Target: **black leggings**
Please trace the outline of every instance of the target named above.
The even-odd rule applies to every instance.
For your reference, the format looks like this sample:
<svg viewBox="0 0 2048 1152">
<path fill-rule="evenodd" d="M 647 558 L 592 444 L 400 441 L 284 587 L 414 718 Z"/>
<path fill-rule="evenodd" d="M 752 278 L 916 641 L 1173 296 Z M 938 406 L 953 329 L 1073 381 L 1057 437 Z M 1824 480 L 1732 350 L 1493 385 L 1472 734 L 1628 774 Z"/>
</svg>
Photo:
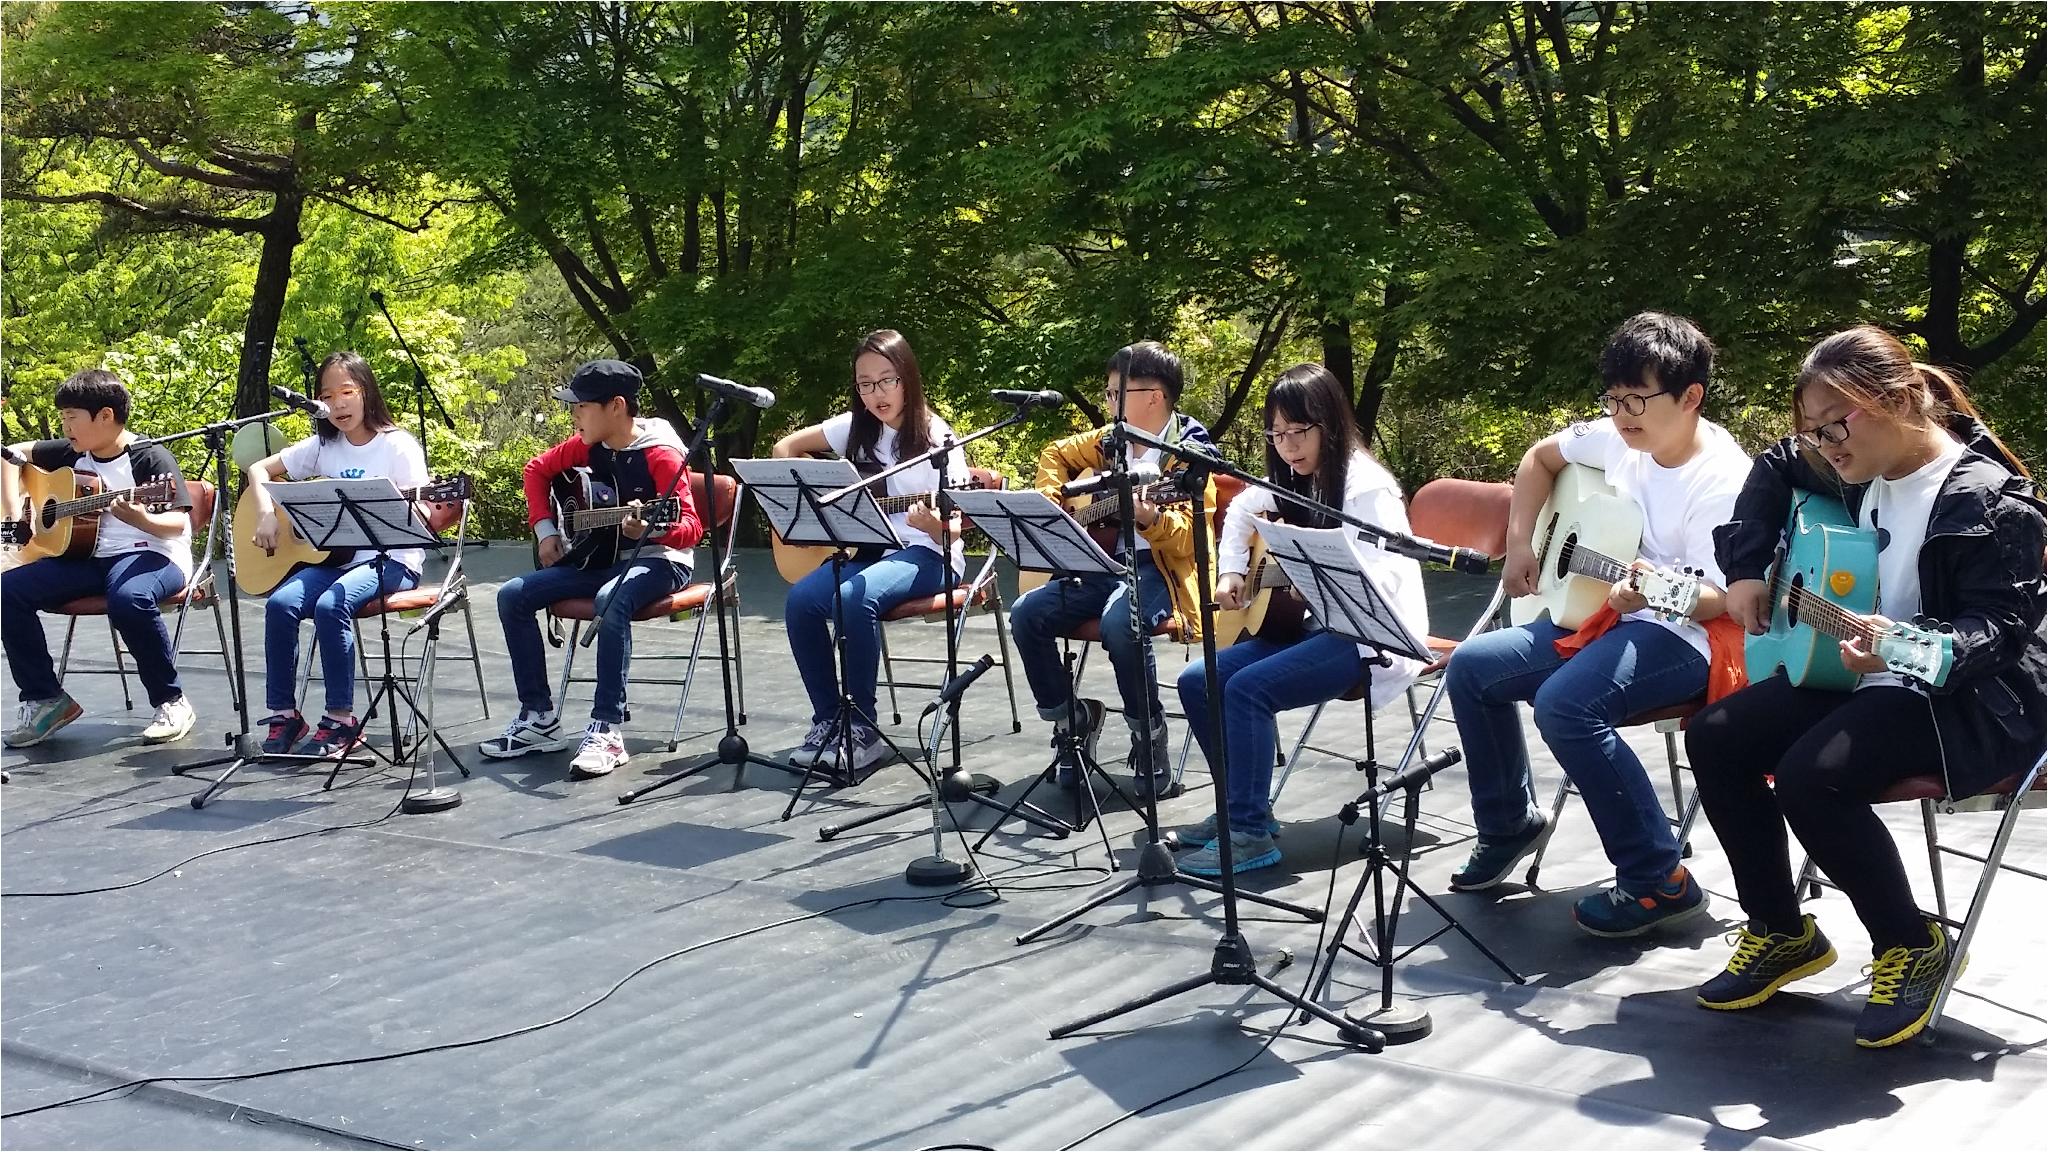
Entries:
<svg viewBox="0 0 2048 1152">
<path fill-rule="evenodd" d="M 1799 932 L 1801 916 L 1784 833 L 1787 824 L 1825 875 L 1847 895 L 1880 953 L 1890 946 L 1925 944 L 1926 924 L 1916 906 L 1896 842 L 1871 805 L 1880 793 L 1902 777 L 1942 774 L 1940 747 L 1928 699 L 1904 687 L 1879 687 L 1848 693 L 1794 687 L 1783 675 L 1774 675 L 1701 710 L 1688 727 L 1686 742 L 1702 806 L 1730 860 L 1738 897 L 1750 921 L 1767 932 Z"/>
</svg>

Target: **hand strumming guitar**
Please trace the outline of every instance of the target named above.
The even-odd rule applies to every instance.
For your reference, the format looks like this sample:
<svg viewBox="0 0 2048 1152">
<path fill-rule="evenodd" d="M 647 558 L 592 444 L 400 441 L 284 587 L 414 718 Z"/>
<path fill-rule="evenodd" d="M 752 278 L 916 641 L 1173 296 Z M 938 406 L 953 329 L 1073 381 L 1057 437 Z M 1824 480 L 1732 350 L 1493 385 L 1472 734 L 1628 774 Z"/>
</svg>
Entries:
<svg viewBox="0 0 2048 1152">
<path fill-rule="evenodd" d="M 1227 573 L 1218 578 L 1215 600 L 1219 609 L 1226 610 L 1238 610 L 1244 608 L 1246 603 L 1245 590 L 1246 576 L 1240 573 Z"/>
<path fill-rule="evenodd" d="M 560 561 L 567 549 L 562 535 L 556 534 L 540 540 L 538 544 L 538 557 L 542 567 L 552 566 Z"/>
<path fill-rule="evenodd" d="M 1726 614 L 1738 621 L 1749 635 L 1763 635 L 1769 630 L 1771 612 L 1768 603 L 1768 587 L 1763 580 L 1747 579 L 1734 581 L 1726 590 L 1724 604 Z"/>
<path fill-rule="evenodd" d="M 268 554 L 274 554 L 278 541 L 280 527 L 278 515 L 274 507 L 262 513 L 252 537 L 253 543 Z"/>
</svg>

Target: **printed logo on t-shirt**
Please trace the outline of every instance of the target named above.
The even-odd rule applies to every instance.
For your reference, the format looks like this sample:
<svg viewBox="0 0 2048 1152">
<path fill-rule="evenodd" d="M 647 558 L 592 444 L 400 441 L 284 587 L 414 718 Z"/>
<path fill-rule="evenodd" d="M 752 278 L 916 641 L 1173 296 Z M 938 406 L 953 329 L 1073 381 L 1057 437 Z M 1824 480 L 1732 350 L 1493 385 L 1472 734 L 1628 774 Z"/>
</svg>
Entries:
<svg viewBox="0 0 2048 1152">
<path fill-rule="evenodd" d="M 1583 437 L 1593 432 L 1593 423 L 1586 421 L 1576 421 L 1568 426 L 1568 431 L 1575 437 Z"/>
<path fill-rule="evenodd" d="M 368 474 L 366 469 L 361 467 L 342 468 L 335 478 L 340 479 L 355 479 L 366 478 Z"/>
</svg>

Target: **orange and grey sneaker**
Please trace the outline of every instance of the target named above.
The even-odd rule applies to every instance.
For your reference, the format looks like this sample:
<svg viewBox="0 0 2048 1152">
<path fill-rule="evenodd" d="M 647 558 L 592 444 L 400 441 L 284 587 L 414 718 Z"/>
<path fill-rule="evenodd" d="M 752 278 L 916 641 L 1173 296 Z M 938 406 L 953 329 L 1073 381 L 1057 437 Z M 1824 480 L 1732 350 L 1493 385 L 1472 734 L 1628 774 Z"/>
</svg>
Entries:
<svg viewBox="0 0 2048 1152">
<path fill-rule="evenodd" d="M 1662 926 L 1682 922 L 1704 913 L 1707 907 L 1707 894 L 1682 865 L 1663 883 L 1642 896 L 1630 892 L 1619 884 L 1610 889 L 1584 897 L 1574 905 L 1573 919 L 1584 931 L 1597 936 L 1615 938 L 1637 936 Z"/>
<path fill-rule="evenodd" d="M 47 700 L 20 700 L 15 720 L 0 738 L 0 742 L 10 748 L 23 748 L 41 743 L 82 715 L 82 708 L 69 694 L 60 691 L 59 697 Z"/>
<path fill-rule="evenodd" d="M 1919 947 L 1894 946 L 1880 953 L 1865 970 L 1871 980 L 1871 991 L 1855 1027 L 1855 1041 L 1859 1047 L 1878 1048 L 1896 1045 L 1922 1032 L 1932 1015 L 1934 1003 L 1950 963 L 1951 948 L 1945 931 L 1936 923 L 1927 922 L 1928 943 Z"/>
<path fill-rule="evenodd" d="M 1746 925 L 1726 937 L 1737 948 L 1724 971 L 1701 987 L 1696 1000 L 1701 1007 L 1718 1010 L 1737 1010 L 1759 1006 L 1787 984 L 1829 968 L 1838 958 L 1835 949 L 1820 931 L 1813 915 L 1802 916 L 1803 931 L 1797 935 L 1778 933 L 1759 934 Z"/>
</svg>

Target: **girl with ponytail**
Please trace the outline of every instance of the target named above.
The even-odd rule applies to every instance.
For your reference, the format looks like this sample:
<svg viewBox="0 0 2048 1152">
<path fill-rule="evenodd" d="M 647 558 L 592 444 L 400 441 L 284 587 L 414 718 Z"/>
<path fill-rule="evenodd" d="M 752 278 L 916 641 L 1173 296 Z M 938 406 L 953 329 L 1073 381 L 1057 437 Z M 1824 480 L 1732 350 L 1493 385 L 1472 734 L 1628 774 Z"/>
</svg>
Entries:
<svg viewBox="0 0 2048 1152">
<path fill-rule="evenodd" d="M 2022 464 L 1986 427 L 1951 373 L 1917 361 L 1892 334 L 1866 325 L 1832 335 L 1809 351 L 1791 393 L 1795 432 L 1757 458 L 1730 522 L 1717 532 L 1717 556 L 1728 580 L 1727 611 L 1756 635 L 1765 632 L 1772 614 L 1763 577 L 1775 554 L 1795 488 L 1841 497 L 1855 521 L 1878 537 L 1877 614 L 1862 618 L 1876 630 L 1898 619 L 1950 633 L 1954 662 L 1940 686 L 1892 674 L 1864 643 L 1842 642 L 1843 662 L 1861 678 L 1849 693 L 1793 686 L 1781 672 L 1702 709 L 1686 733 L 1702 805 L 1730 859 L 1737 892 L 1748 918 L 1728 967 L 1699 990 L 1700 1005 L 1725 1011 L 1759 1005 L 1782 986 L 1832 965 L 1836 951 L 1798 905 L 1785 834 L 1788 825 L 1823 872 L 1847 894 L 1872 943 L 1871 993 L 1854 1031 L 1858 1046 L 1884 1048 L 1922 1031 L 1951 958 L 1946 931 L 1918 911 L 1896 844 L 1870 805 L 1888 786 L 1905 777 L 1940 775 L 1951 798 L 1968 797 L 2029 768 L 2042 752 L 2048 697 L 2048 655 L 2040 629 L 2044 610 L 2044 511 Z"/>
</svg>

